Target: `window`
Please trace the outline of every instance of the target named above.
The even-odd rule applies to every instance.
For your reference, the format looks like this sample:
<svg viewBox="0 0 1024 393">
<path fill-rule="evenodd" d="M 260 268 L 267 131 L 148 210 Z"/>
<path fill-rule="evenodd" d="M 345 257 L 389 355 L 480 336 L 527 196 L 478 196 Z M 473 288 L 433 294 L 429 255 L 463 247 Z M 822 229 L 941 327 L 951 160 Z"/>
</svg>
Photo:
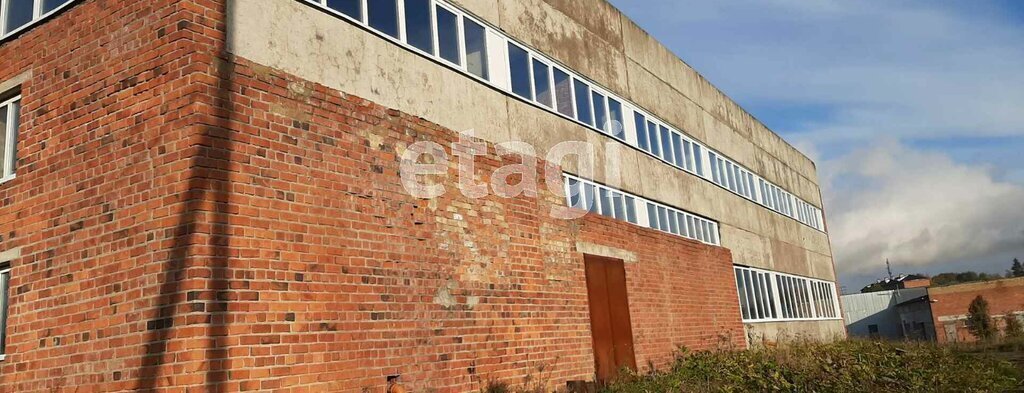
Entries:
<svg viewBox="0 0 1024 393">
<path fill-rule="evenodd" d="M 461 52 L 459 38 L 459 19 L 457 15 L 441 6 L 436 6 L 436 14 L 438 29 L 438 48 L 440 57 L 456 65 L 461 65 Z"/>
<path fill-rule="evenodd" d="M 736 284 L 740 300 L 741 313 L 745 322 L 814 319 L 838 319 L 839 315 L 834 294 L 834 283 L 761 270 L 736 266 L 734 268 L 737 280 Z"/>
<path fill-rule="evenodd" d="M 533 70 L 534 86 L 537 102 L 549 108 L 553 107 L 553 96 L 551 88 L 551 74 L 549 66 L 535 59 L 533 61 Z"/>
<path fill-rule="evenodd" d="M 673 156 L 672 152 L 671 143 L 670 132 L 668 128 L 664 126 L 660 126 L 660 133 L 662 146 L 663 158 L 670 163 L 673 162 Z"/>
<path fill-rule="evenodd" d="M 590 98 L 590 91 L 589 86 L 582 82 L 574 79 L 574 89 L 576 105 L 577 120 L 589 125 L 594 126 L 594 121 Z"/>
<path fill-rule="evenodd" d="M 11 273 L 10 264 L 0 265 L 0 360 L 6 355 L 6 341 L 7 325 L 9 306 L 9 288 Z"/>
<path fill-rule="evenodd" d="M 4 28 L 3 33 L 6 34 L 11 32 L 26 25 L 32 21 L 34 16 L 34 0 L 6 0 L 1 4 L 5 7 L 1 14 L 5 15 L 4 20 Z"/>
<path fill-rule="evenodd" d="M 606 133 L 610 133 L 606 108 L 605 96 L 594 91 L 592 97 L 593 109 L 596 123 L 596 127 L 600 130 Z"/>
<path fill-rule="evenodd" d="M 362 0 L 327 0 L 327 7 L 335 10 L 343 14 L 358 20 L 362 20 Z"/>
<path fill-rule="evenodd" d="M 508 46 L 509 52 L 509 66 L 513 93 L 525 99 L 532 101 L 533 97 L 530 74 L 530 58 L 527 51 L 510 42 Z"/>
<path fill-rule="evenodd" d="M 681 168 L 686 168 L 686 164 L 684 158 L 683 151 L 683 147 L 681 137 L 677 133 L 672 133 L 671 137 L 674 155 L 675 164 Z"/>
<path fill-rule="evenodd" d="M 485 80 L 489 79 L 489 73 L 487 51 L 487 42 L 486 29 L 481 25 L 464 17 L 464 39 L 466 58 L 467 71 Z"/>
<path fill-rule="evenodd" d="M 648 133 L 648 137 L 651 149 L 650 148 L 650 152 L 654 155 L 660 157 L 661 155 L 660 144 L 658 134 L 658 129 L 657 124 L 649 120 L 647 126 Z"/>
<path fill-rule="evenodd" d="M 610 128 L 611 135 L 616 138 L 622 140 L 626 139 L 624 127 L 624 121 L 622 104 L 618 101 L 609 97 L 608 101 Z"/>
<path fill-rule="evenodd" d="M 636 132 L 638 143 L 638 145 L 642 150 L 649 151 L 648 137 L 646 127 L 646 117 L 638 112 L 637 111 L 634 115 Z"/>
<path fill-rule="evenodd" d="M 17 162 L 16 155 L 17 149 L 16 149 L 20 112 L 20 97 L 16 97 L 4 102 L 0 102 L 0 181 L 8 180 L 14 177 Z"/>
<path fill-rule="evenodd" d="M 397 0 L 373 0 L 367 2 L 368 10 L 368 22 L 369 26 L 383 33 L 395 38 L 399 38 L 399 28 L 397 6 Z"/>
<path fill-rule="evenodd" d="M 567 73 L 555 67 L 554 72 L 554 81 L 555 85 L 554 89 L 558 112 L 566 116 L 571 117 L 575 117 L 572 93 L 572 79 Z"/>
<path fill-rule="evenodd" d="M 422 50 L 427 53 L 434 54 L 433 33 L 433 26 L 430 6 L 431 0 L 405 0 L 405 21 L 407 41 L 410 45 Z"/>
</svg>

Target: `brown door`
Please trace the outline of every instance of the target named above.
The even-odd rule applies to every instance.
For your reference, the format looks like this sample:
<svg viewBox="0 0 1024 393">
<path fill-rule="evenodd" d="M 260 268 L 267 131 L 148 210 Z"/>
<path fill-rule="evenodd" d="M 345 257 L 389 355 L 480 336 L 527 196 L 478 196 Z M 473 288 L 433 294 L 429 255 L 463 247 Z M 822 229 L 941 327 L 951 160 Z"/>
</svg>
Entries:
<svg viewBox="0 0 1024 393">
<path fill-rule="evenodd" d="M 636 366 L 626 286 L 626 280 L 623 260 L 585 255 L 585 266 L 597 377 L 599 382 L 607 382 L 615 377 L 620 369 L 627 367 L 635 370 Z"/>
</svg>

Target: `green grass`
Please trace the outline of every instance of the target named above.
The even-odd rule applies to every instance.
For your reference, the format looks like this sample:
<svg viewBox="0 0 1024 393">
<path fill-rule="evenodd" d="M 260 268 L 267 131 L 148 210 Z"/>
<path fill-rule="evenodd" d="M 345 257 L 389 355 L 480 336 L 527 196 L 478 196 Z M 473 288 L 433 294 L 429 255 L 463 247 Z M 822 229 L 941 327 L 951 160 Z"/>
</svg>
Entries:
<svg viewBox="0 0 1024 393">
<path fill-rule="evenodd" d="M 797 343 L 783 347 L 739 351 L 682 353 L 670 370 L 644 375 L 630 375 L 605 389 L 604 393 L 721 392 L 991 392 L 1024 391 L 1024 369 L 1010 360 L 1019 359 L 1024 350 L 1024 343 L 1013 343 L 994 346 L 942 347 L 924 343 L 892 343 L 852 340 L 828 344 L 812 343 Z"/>
</svg>

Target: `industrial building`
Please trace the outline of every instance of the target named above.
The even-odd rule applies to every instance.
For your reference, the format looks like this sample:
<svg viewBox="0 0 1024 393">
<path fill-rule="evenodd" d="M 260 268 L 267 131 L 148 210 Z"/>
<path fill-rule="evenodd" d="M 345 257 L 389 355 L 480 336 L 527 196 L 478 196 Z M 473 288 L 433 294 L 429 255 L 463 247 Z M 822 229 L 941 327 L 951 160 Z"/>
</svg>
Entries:
<svg viewBox="0 0 1024 393">
<path fill-rule="evenodd" d="M 191 391 L 382 392 L 397 382 L 413 391 L 474 392 L 489 381 L 542 382 L 548 387 L 610 378 L 623 366 L 642 370 L 670 365 L 678 349 L 739 349 L 799 336 L 825 340 L 846 336 L 815 165 L 604 0 L 0 0 L 0 306 L 0 391 Z M 595 163 L 548 161 L 552 151 L 573 140 L 593 148 Z M 428 198 L 412 194 L 406 165 L 426 165 L 431 172 L 411 177 L 413 184 L 448 191 Z M 504 195 L 512 179 L 535 179 L 541 191 Z M 422 161 L 427 152 L 448 161 Z"/>
</svg>

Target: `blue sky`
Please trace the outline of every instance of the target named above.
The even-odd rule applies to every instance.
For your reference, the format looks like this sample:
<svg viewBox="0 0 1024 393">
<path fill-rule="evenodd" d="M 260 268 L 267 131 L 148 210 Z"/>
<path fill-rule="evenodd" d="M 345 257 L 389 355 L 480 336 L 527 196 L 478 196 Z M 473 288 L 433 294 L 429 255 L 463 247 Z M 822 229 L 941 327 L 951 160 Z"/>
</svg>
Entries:
<svg viewBox="0 0 1024 393">
<path fill-rule="evenodd" d="M 1005 271 L 1014 257 L 1024 257 L 1024 43 L 1024 0 L 889 1 L 879 0 L 610 0 L 615 5 L 751 113 L 817 162 L 841 284 L 851 291 L 884 275 L 885 258 L 891 259 L 897 272 L 934 274 L 952 270 Z"/>
</svg>

